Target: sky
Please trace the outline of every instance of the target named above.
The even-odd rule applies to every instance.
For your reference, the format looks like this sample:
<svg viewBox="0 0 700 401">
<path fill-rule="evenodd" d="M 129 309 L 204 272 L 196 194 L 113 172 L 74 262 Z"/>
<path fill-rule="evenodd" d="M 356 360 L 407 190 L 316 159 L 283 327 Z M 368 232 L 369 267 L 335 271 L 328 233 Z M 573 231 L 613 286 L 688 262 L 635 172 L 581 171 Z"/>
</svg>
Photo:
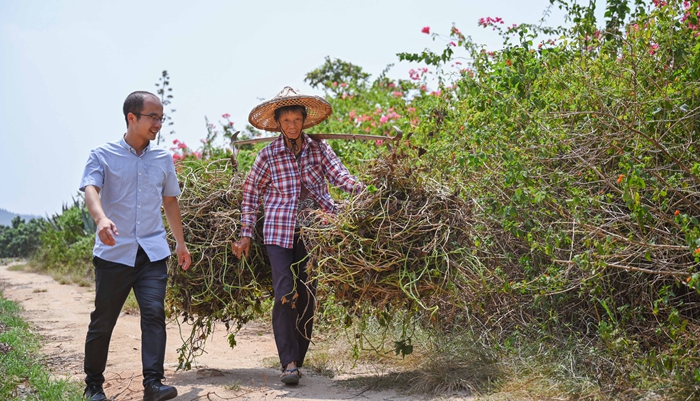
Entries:
<svg viewBox="0 0 700 401">
<path fill-rule="evenodd" d="M 173 98 L 171 106 L 174 125 L 162 129 L 168 149 L 176 138 L 196 150 L 206 136 L 205 116 L 212 122 L 224 121 L 220 116 L 229 113 L 236 129 L 244 130 L 250 110 L 262 101 L 271 98 L 287 85 L 309 94 L 322 94 L 304 83 L 305 74 L 321 66 L 327 56 L 356 64 L 375 77 L 391 63 L 390 78 L 408 79 L 408 70 L 420 66 L 398 61 L 397 52 L 441 51 L 446 44 L 420 31 L 427 26 L 433 32 L 448 34 L 453 24 L 474 41 L 494 50 L 503 42 L 497 34 L 476 24 L 480 17 L 502 17 L 506 24 L 537 23 L 549 5 L 549 0 L 352 0 L 255 1 L 213 0 L 191 1 L 0 0 L 0 151 L 0 208 L 19 214 L 53 215 L 77 196 L 80 179 L 90 150 L 107 142 L 119 139 L 126 130 L 122 107 L 125 97 L 134 90 L 154 91 L 164 69 L 169 72 Z M 564 23 L 561 11 L 554 9 L 547 19 L 550 26 Z"/>
</svg>

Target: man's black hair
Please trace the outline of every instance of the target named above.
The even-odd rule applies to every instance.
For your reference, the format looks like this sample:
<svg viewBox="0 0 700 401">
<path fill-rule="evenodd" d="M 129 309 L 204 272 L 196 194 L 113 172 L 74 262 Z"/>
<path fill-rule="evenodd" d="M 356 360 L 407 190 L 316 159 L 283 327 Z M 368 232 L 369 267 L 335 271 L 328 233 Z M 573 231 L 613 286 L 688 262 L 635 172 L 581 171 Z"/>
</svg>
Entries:
<svg viewBox="0 0 700 401">
<path fill-rule="evenodd" d="M 128 95 L 125 101 L 124 100 L 123 111 L 128 129 L 128 114 L 131 113 L 137 115 L 137 120 L 140 119 L 140 114 L 144 107 L 144 100 L 146 96 L 153 96 L 157 98 L 154 94 L 146 91 L 135 91 Z"/>
<path fill-rule="evenodd" d="M 285 106 L 275 109 L 274 113 L 274 117 L 275 121 L 279 122 L 279 120 L 282 114 L 288 112 L 300 112 L 304 120 L 305 120 L 307 116 L 307 112 L 306 107 L 299 105 L 288 105 L 290 106 Z"/>
</svg>

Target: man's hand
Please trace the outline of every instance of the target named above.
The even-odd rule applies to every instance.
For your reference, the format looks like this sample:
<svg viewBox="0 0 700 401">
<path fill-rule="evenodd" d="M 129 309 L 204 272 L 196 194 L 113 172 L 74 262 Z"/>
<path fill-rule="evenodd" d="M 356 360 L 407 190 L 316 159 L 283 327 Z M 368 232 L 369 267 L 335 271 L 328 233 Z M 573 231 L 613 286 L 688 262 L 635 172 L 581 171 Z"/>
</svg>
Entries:
<svg viewBox="0 0 700 401">
<path fill-rule="evenodd" d="M 184 243 L 177 243 L 175 249 L 178 259 L 178 265 L 180 265 L 183 270 L 188 270 L 191 265 L 191 256 L 189 251 L 187 247 Z"/>
<path fill-rule="evenodd" d="M 242 255 L 244 255 L 244 258 L 247 258 L 249 252 L 251 239 L 248 237 L 243 237 L 236 242 L 232 242 L 232 250 L 235 256 L 240 260 Z"/>
<path fill-rule="evenodd" d="M 118 236 L 119 234 L 115 224 L 107 217 L 103 217 L 97 221 L 97 233 L 99 238 L 102 243 L 108 246 L 115 246 L 116 242 L 115 236 Z"/>
</svg>

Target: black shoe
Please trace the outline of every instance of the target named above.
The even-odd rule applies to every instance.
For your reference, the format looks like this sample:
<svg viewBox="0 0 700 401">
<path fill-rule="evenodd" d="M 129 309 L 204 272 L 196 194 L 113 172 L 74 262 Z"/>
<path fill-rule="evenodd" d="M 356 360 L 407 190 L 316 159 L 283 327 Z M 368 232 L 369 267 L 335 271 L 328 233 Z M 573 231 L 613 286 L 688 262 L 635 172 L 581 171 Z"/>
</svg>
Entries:
<svg viewBox="0 0 700 401">
<path fill-rule="evenodd" d="M 106 401 L 107 398 L 104 392 L 101 384 L 95 383 L 88 383 L 85 389 L 84 394 L 85 399 L 92 401 Z"/>
<path fill-rule="evenodd" d="M 173 398 L 177 396 L 177 390 L 175 387 L 164 385 L 158 380 L 151 382 L 144 387 L 144 394 L 143 401 L 157 401 L 168 400 Z"/>
</svg>

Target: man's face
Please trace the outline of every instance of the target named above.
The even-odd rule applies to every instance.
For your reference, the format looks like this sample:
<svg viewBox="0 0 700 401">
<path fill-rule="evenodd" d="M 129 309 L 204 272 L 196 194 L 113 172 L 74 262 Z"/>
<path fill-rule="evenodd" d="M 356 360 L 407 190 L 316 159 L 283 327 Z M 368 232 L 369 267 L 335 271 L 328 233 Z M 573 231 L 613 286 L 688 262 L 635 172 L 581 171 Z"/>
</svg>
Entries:
<svg viewBox="0 0 700 401">
<path fill-rule="evenodd" d="M 163 107 L 159 99 L 152 96 L 146 96 L 144 100 L 144 106 L 139 115 L 134 115 L 131 121 L 135 133 L 140 137 L 149 141 L 154 140 L 162 127 Z"/>
<path fill-rule="evenodd" d="M 298 111 L 286 111 L 281 114 L 279 119 L 279 123 L 284 133 L 291 139 L 295 139 L 299 137 L 301 133 L 304 120 L 302 113 Z"/>
</svg>

